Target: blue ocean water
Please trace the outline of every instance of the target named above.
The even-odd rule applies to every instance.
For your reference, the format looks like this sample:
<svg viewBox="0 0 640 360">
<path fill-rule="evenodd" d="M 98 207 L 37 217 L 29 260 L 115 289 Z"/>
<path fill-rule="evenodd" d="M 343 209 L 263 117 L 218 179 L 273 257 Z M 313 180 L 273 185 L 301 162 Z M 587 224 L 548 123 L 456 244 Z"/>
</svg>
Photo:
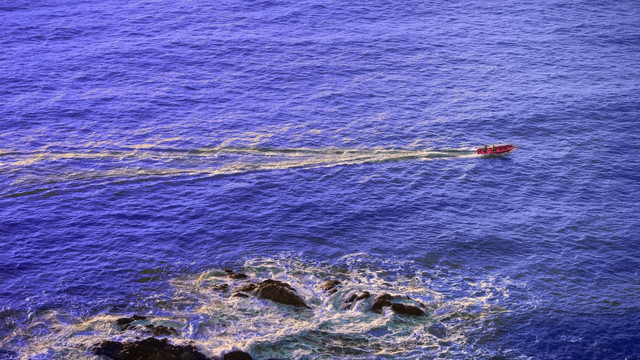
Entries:
<svg viewBox="0 0 640 360">
<path fill-rule="evenodd" d="M 264 0 L 218 1 L 1 1 L 0 5 L 0 359 L 95 359 L 90 347 L 101 340 L 129 340 L 146 335 L 135 329 L 123 332 L 113 324 L 116 318 L 140 313 L 179 330 L 172 343 L 190 343 L 209 356 L 240 347 L 256 358 L 309 359 L 638 359 L 640 355 L 640 131 L 640 4 L 636 1 L 372 1 L 368 2 Z M 271 278 L 289 282 L 312 308 L 302 312 L 256 299 L 236 298 L 212 289 L 214 285 L 236 286 L 246 280 L 229 280 L 222 269 L 245 272 L 253 282 Z M 428 316 L 415 320 L 386 311 L 381 315 L 370 312 L 366 301 L 344 311 L 341 299 L 357 291 L 405 295 L 426 305 Z M 476 157 L 475 148 L 498 143 L 514 143 L 518 148 L 506 157 Z M 332 296 L 317 288 L 326 279 L 340 279 L 341 290 Z"/>
</svg>

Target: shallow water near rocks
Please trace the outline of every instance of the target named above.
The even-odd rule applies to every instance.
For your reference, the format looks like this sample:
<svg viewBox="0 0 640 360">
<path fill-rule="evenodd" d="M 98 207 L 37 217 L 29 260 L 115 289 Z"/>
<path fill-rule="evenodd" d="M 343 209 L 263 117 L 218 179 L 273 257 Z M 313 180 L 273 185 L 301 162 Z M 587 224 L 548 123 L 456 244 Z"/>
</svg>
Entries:
<svg viewBox="0 0 640 360">
<path fill-rule="evenodd" d="M 470 359 L 635 359 L 640 353 L 639 213 L 640 171 L 638 126 L 640 119 L 640 5 L 631 1 L 602 4 L 553 0 L 537 2 L 370 2 L 366 4 L 296 1 L 149 2 L 116 0 L 105 2 L 9 1 L 0 8 L 0 359 L 96 359 L 90 347 L 104 340 L 128 341 L 149 336 L 146 324 L 176 329 L 178 335 L 165 336 L 174 344 L 192 344 L 211 357 L 238 347 L 258 359 Z M 288 282 L 311 308 L 298 309 L 254 297 L 232 297 L 235 287 L 270 279 Z M 345 310 L 344 299 L 362 292 L 407 296 L 406 304 L 424 304 L 425 317 L 402 316 L 385 307 L 381 315 L 370 311 L 373 298 L 359 300 Z M 478 146 L 507 143 L 517 146 L 508 156 L 477 157 Z M 137 314 L 148 317 L 124 331 L 115 320 Z M 342 282 L 333 295 L 318 287 L 331 278 Z M 230 279 L 225 268 L 248 275 L 248 279 Z"/>
</svg>

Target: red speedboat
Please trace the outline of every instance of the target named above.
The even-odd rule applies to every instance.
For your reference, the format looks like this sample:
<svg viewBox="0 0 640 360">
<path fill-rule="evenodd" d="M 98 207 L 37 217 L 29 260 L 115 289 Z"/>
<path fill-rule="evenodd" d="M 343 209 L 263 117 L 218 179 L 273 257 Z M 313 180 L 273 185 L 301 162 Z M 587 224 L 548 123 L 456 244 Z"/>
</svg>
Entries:
<svg viewBox="0 0 640 360">
<path fill-rule="evenodd" d="M 515 145 L 506 144 L 504 145 L 500 145 L 486 146 L 482 148 L 478 148 L 477 150 L 477 154 L 484 155 L 494 155 L 507 153 L 515 149 Z"/>
</svg>

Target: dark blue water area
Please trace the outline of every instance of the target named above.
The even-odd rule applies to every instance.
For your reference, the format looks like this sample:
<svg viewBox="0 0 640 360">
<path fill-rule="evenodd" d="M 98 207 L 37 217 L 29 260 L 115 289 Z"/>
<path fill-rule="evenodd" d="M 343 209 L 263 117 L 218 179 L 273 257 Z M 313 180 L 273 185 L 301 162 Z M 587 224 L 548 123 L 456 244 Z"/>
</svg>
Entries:
<svg viewBox="0 0 640 360">
<path fill-rule="evenodd" d="M 180 331 L 174 342 L 191 341 L 210 355 L 235 345 L 260 358 L 400 358 L 637 359 L 640 353 L 640 197 L 640 4 L 629 0 L 609 4 L 584 1 L 386 2 L 258 1 L 120 1 L 94 2 L 7 1 L 0 8 L 0 358 L 92 358 L 91 345 L 102 340 L 129 339 L 143 334 L 121 334 L 109 326 L 116 317 L 139 313 L 164 319 Z M 240 269 L 258 280 L 271 276 L 291 282 L 312 306 L 307 319 L 289 312 L 281 327 L 272 327 L 272 308 L 207 292 L 205 284 L 224 268 Z M 431 312 L 423 323 L 373 314 L 363 307 L 354 313 L 331 308 L 332 297 L 312 290 L 326 278 L 338 278 L 353 289 L 404 294 L 424 302 Z M 476 157 L 477 146 L 512 143 L 517 149 L 507 156 Z"/>
</svg>

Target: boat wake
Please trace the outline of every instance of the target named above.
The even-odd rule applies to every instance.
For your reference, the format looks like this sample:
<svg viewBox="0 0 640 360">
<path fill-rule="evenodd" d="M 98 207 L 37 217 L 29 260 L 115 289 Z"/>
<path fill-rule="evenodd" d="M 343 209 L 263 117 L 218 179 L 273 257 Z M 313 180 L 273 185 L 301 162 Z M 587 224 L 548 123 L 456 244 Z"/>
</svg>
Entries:
<svg viewBox="0 0 640 360">
<path fill-rule="evenodd" d="M 225 147 L 190 150 L 163 148 L 137 148 L 133 147 L 114 150 L 88 151 L 81 149 L 69 149 L 64 151 L 0 152 L 0 181 L 9 184 L 0 196 L 18 196 L 95 185 L 126 181 L 147 181 L 167 178 L 184 177 L 200 178 L 227 175 L 242 174 L 250 172 L 344 166 L 403 161 L 425 161 L 439 159 L 453 159 L 477 157 L 475 151 L 466 149 L 418 150 L 386 149 L 344 149 L 336 148 L 314 149 L 302 148 L 280 149 L 253 147 Z"/>
</svg>

